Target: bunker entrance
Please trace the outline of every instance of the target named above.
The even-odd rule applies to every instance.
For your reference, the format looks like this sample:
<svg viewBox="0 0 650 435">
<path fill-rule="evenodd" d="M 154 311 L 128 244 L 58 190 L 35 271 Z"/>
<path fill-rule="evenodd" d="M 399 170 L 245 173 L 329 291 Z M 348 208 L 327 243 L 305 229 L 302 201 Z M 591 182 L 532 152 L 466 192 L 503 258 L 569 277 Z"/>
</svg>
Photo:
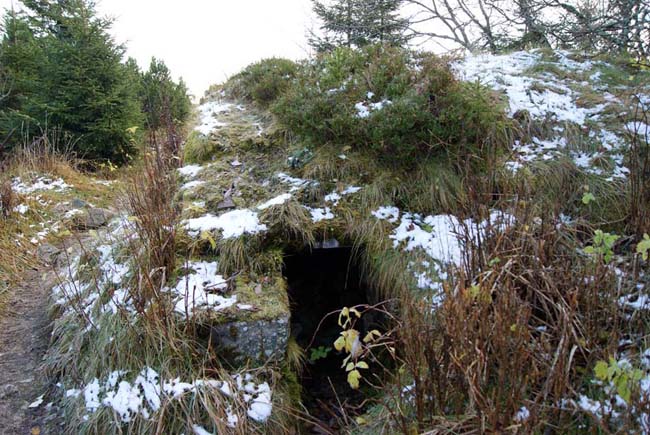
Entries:
<svg viewBox="0 0 650 435">
<path fill-rule="evenodd" d="M 335 423 L 341 411 L 341 407 L 345 407 L 348 415 L 356 410 L 360 412 L 364 398 L 361 392 L 351 389 L 347 382 L 347 375 L 341 367 L 345 355 L 336 351 L 332 345 L 339 336 L 342 329 L 338 324 L 338 314 L 328 314 L 346 307 L 369 303 L 368 298 L 373 296 L 371 290 L 363 280 L 358 261 L 353 253 L 353 249 L 348 247 L 337 247 L 330 249 L 315 249 L 287 254 L 284 261 L 290 301 L 292 318 L 291 323 L 292 335 L 299 345 L 306 350 L 307 362 L 301 376 L 303 404 L 320 425 L 330 430 L 336 429 Z M 371 315 L 367 315 L 355 325 L 363 335 L 368 328 L 378 327 L 370 321 Z"/>
</svg>

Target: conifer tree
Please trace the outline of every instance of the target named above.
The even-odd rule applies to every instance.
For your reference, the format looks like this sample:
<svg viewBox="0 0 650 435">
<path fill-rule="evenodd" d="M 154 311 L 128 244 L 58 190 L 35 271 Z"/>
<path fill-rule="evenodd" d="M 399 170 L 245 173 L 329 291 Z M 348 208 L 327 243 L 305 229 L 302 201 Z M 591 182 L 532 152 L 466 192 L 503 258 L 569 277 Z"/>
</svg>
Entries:
<svg viewBox="0 0 650 435">
<path fill-rule="evenodd" d="M 3 17 L 2 28 L 4 36 L 0 45 L 0 70 L 2 89 L 2 101 L 0 101 L 0 140 L 4 151 L 20 138 L 22 132 L 39 122 L 33 117 L 41 103 L 37 95 L 40 95 L 43 85 L 40 79 L 42 72 L 43 51 L 39 45 L 25 15 L 11 10 Z"/>
<path fill-rule="evenodd" d="M 323 36 L 311 35 L 310 44 L 318 51 L 326 51 L 338 46 L 359 47 L 375 43 L 381 43 L 399 46 L 404 44 L 408 39 L 405 34 L 408 24 L 408 20 L 399 16 L 399 12 L 404 0 L 334 0 L 327 5 L 318 0 L 313 0 L 313 10 L 322 23 L 321 28 Z"/>
<path fill-rule="evenodd" d="M 140 90 L 142 109 L 145 116 L 145 121 L 147 128 L 154 130 L 161 128 L 165 117 L 171 117 L 171 121 L 178 126 L 185 122 L 189 116 L 191 108 L 191 103 L 187 93 L 187 88 L 182 79 L 177 83 L 173 81 L 170 70 L 163 61 L 153 58 L 152 59 L 148 70 L 142 74 L 142 85 Z"/>
<path fill-rule="evenodd" d="M 7 67 L 18 91 L 15 95 L 23 100 L 10 113 L 20 113 L 23 117 L 33 120 L 27 133 L 35 134 L 46 126 L 58 127 L 75 138 L 75 149 L 82 157 L 90 159 L 106 159 L 116 162 L 123 162 L 135 151 L 129 129 L 141 124 L 141 114 L 135 86 L 129 80 L 129 70 L 122 62 L 124 48 L 114 42 L 108 32 L 112 21 L 97 17 L 93 2 L 86 0 L 23 0 L 28 12 L 16 22 L 16 28 L 21 30 L 20 38 L 14 38 L 9 31 L 5 30 L 0 52 L 7 61 Z M 31 63 L 19 59 L 19 52 L 27 52 L 29 60 L 35 60 L 38 65 L 33 69 Z M 36 48 L 32 48 L 29 35 L 34 38 Z M 31 83 L 22 77 L 31 77 L 31 73 L 35 77 Z M 8 119 L 3 114 L 0 119 Z M 23 28 L 26 22 L 28 31 Z"/>
<path fill-rule="evenodd" d="M 409 24 L 409 20 L 398 15 L 403 2 L 402 0 L 366 0 L 361 3 L 361 24 L 367 43 L 376 43 L 387 44 L 395 46 L 402 46 L 409 40 L 405 34 Z"/>
</svg>

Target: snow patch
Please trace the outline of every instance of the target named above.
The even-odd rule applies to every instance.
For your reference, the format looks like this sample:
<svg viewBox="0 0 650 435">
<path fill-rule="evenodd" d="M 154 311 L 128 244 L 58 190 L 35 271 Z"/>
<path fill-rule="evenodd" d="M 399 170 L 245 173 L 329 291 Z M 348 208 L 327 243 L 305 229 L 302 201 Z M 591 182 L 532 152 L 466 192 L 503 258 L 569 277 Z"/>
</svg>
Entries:
<svg viewBox="0 0 650 435">
<path fill-rule="evenodd" d="M 254 234 L 266 231 L 267 227 L 259 222 L 258 214 L 253 211 L 246 209 L 241 210 L 235 210 L 219 216 L 208 214 L 199 218 L 190 219 L 183 222 L 191 235 L 195 236 L 204 231 L 222 230 L 222 238 L 234 238 L 242 236 L 244 234 Z"/>
<path fill-rule="evenodd" d="M 283 204 L 292 198 L 292 194 L 286 193 L 273 198 L 258 206 L 257 209 L 262 210 L 264 210 L 273 206 Z"/>
<path fill-rule="evenodd" d="M 329 220 L 334 219 L 334 215 L 329 207 L 321 208 L 316 208 L 306 207 L 309 211 L 311 215 L 312 222 L 317 223 L 324 220 Z"/>
<path fill-rule="evenodd" d="M 49 191 L 62 192 L 73 187 L 67 184 L 62 178 L 54 179 L 42 176 L 36 179 L 35 181 L 30 184 L 23 182 L 21 178 L 19 177 L 14 178 L 12 182 L 12 189 L 19 194 L 29 194 L 38 191 Z"/>
<path fill-rule="evenodd" d="M 217 311 L 223 310 L 237 304 L 237 295 L 227 297 L 217 294 L 227 289 L 228 285 L 223 276 L 217 274 L 218 264 L 215 262 L 191 262 L 186 266 L 192 273 L 181 278 L 176 287 L 170 290 L 175 297 L 175 312 L 184 315 L 192 315 L 195 309 L 202 308 Z"/>
<path fill-rule="evenodd" d="M 199 109 L 200 124 L 194 129 L 207 137 L 214 129 L 226 126 L 227 124 L 218 120 L 216 116 L 223 113 L 226 113 L 232 110 L 233 104 L 228 103 L 214 102 L 215 101 L 202 104 Z"/>
<path fill-rule="evenodd" d="M 179 174 L 180 174 L 187 177 L 192 178 L 196 177 L 203 169 L 204 168 L 198 165 L 188 165 L 178 169 Z"/>
<path fill-rule="evenodd" d="M 187 394 L 195 394 L 201 389 L 209 389 L 245 404 L 248 417 L 256 422 L 265 423 L 272 414 L 272 390 L 267 382 L 255 383 L 251 374 L 243 374 L 230 375 L 228 380 L 201 379 L 190 382 L 182 382 L 179 378 L 168 380 L 161 379 L 157 371 L 148 367 L 144 367 L 133 382 L 129 382 L 126 378 L 129 372 L 119 370 L 111 372 L 102 383 L 97 377 L 81 388 L 65 390 L 65 398 L 72 400 L 76 400 L 83 395 L 83 403 L 87 412 L 94 413 L 103 407 L 112 409 L 123 423 L 128 423 L 140 415 L 146 419 L 152 419 L 154 413 L 160 410 L 164 401 L 176 400 Z M 226 422 L 231 427 L 235 427 L 240 420 L 229 405 L 227 410 Z M 196 424 L 193 429 L 197 434 L 210 433 Z"/>
</svg>

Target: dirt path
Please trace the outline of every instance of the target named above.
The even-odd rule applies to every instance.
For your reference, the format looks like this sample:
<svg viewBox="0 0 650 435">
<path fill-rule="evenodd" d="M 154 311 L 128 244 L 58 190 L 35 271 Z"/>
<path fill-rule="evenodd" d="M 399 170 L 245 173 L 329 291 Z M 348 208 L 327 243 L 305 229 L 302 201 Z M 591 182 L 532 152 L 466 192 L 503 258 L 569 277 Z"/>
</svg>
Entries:
<svg viewBox="0 0 650 435">
<path fill-rule="evenodd" d="M 49 289 L 43 271 L 30 271 L 21 285 L 11 289 L 0 315 L 0 435 L 47 434 L 56 433 L 42 429 L 47 420 L 47 399 L 39 407 L 28 407 L 47 391 L 48 384 L 40 369 L 43 357 L 48 347 L 51 328 L 47 312 L 47 301 Z"/>
</svg>

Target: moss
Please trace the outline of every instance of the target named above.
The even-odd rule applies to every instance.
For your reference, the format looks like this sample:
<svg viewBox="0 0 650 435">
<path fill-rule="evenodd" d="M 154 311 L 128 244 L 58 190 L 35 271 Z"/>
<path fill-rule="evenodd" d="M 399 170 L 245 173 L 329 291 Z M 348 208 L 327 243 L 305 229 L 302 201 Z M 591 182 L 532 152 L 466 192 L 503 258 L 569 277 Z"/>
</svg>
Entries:
<svg viewBox="0 0 650 435">
<path fill-rule="evenodd" d="M 220 323 L 236 321 L 274 320 L 290 314 L 288 295 L 285 280 L 282 276 L 271 277 L 267 276 L 257 280 L 247 276 L 238 276 L 233 294 L 237 296 L 238 304 L 252 305 L 253 310 L 241 310 L 235 306 L 218 312 L 202 312 L 199 318 L 206 317 L 205 321 L 212 323 Z"/>
<path fill-rule="evenodd" d="M 281 372 L 285 391 L 290 402 L 291 403 L 298 406 L 301 404 L 302 388 L 296 372 L 288 366 L 284 366 Z"/>
</svg>

